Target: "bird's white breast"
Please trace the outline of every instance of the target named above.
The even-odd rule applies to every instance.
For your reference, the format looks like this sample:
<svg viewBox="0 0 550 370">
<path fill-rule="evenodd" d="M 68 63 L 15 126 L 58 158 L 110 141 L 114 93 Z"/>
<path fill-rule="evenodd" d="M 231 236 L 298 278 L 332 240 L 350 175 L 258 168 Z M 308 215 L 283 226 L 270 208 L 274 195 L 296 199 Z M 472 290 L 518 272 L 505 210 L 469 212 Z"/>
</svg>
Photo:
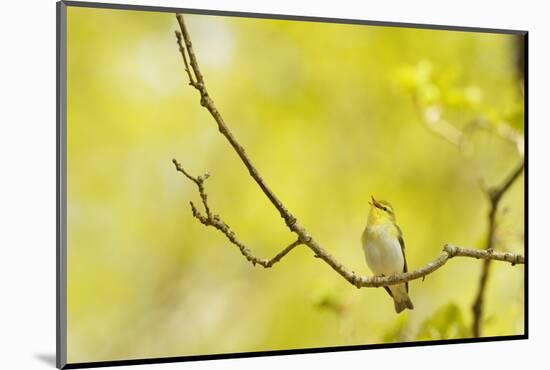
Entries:
<svg viewBox="0 0 550 370">
<path fill-rule="evenodd" d="M 385 230 L 383 225 L 366 228 L 362 240 L 363 244 L 363 248 L 368 266 L 375 275 L 383 275 L 387 276 L 403 272 L 404 262 L 403 253 L 398 238 Z"/>
</svg>

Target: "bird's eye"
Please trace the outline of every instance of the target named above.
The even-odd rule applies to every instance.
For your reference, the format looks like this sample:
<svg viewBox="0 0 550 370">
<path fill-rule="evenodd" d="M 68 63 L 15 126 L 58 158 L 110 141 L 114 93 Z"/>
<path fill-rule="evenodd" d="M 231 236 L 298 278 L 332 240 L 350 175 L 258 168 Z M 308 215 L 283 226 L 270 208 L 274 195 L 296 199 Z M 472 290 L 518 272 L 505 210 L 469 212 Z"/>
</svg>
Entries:
<svg viewBox="0 0 550 370">
<path fill-rule="evenodd" d="M 386 207 L 382 207 L 383 210 L 387 212 L 388 210 L 388 208 Z"/>
</svg>

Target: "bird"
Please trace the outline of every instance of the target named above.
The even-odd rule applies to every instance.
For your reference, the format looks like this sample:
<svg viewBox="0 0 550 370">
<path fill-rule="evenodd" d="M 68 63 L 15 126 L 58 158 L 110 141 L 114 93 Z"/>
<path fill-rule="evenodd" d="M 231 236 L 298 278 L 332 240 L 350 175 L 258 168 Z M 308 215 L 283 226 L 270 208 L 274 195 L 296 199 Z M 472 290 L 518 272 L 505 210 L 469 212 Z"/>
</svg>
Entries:
<svg viewBox="0 0 550 370">
<path fill-rule="evenodd" d="M 389 276 L 398 274 L 403 272 L 407 272 L 407 265 L 404 242 L 401 230 L 397 224 L 393 208 L 388 202 L 381 200 L 377 200 L 371 195 L 372 202 L 368 202 L 371 206 L 366 226 L 362 234 L 362 246 L 367 264 L 372 273 L 377 276 Z M 409 296 L 408 282 L 392 285 L 384 287 L 394 301 L 395 312 L 399 313 L 406 309 L 412 310 L 414 306 Z"/>
</svg>

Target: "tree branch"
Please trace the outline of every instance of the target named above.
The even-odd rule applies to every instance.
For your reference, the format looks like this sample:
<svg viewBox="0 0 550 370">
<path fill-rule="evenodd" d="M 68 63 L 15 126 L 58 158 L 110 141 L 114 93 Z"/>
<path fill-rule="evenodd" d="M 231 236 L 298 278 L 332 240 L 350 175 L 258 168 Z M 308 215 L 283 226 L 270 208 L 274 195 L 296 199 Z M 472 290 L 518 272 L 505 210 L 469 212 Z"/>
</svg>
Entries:
<svg viewBox="0 0 550 370">
<path fill-rule="evenodd" d="M 423 109 L 420 104 L 416 96 L 414 96 L 414 104 L 417 112 L 425 126 L 432 132 L 454 146 L 463 154 L 467 156 L 471 155 L 473 150 L 473 146 L 468 137 L 467 132 L 477 129 L 482 129 L 494 134 L 503 140 L 513 144 L 519 155 L 524 157 L 524 136 L 511 127 L 508 123 L 502 122 L 496 127 L 492 125 L 485 119 L 481 117 L 477 117 L 466 126 L 464 130 L 461 130 L 443 118 L 442 108 L 438 105 L 433 104 Z"/>
<path fill-rule="evenodd" d="M 424 123 L 428 129 L 454 146 L 465 155 L 471 153 L 472 148 L 464 133 L 442 117 L 442 112 L 440 107 L 436 105 L 430 106 L 423 111 L 423 113 L 417 100 L 415 98 L 415 106 Z"/>
<path fill-rule="evenodd" d="M 388 276 L 377 276 L 371 277 L 355 275 L 338 262 L 328 253 L 324 256 L 314 255 L 329 261 L 330 265 L 349 282 L 358 288 L 365 287 L 379 287 L 397 284 L 423 278 L 442 267 L 450 259 L 456 257 L 466 257 L 478 259 L 502 261 L 511 263 L 511 265 L 524 264 L 524 256 L 520 254 L 497 252 L 490 250 L 463 248 L 447 244 L 437 258 L 423 267 L 411 272 Z M 223 233 L 230 242 L 237 246 L 245 258 L 254 265 L 258 264 L 266 268 L 270 268 L 288 254 L 293 249 L 301 244 L 310 245 L 298 239 L 285 248 L 269 260 L 259 258 L 254 256 L 250 249 L 237 239 L 236 235 L 224 221 L 219 216 L 208 211 L 206 216 L 200 213 L 194 204 L 190 202 L 193 215 L 204 225 L 213 227 Z M 204 186 L 204 182 L 209 176 L 194 177 L 184 170 L 177 160 L 172 159 L 177 170 L 190 180 L 196 184 L 204 206 L 205 210 L 210 210 Z"/>
<path fill-rule="evenodd" d="M 522 158 L 520 162 L 500 185 L 487 189 L 483 188 L 489 201 L 488 224 L 488 229 L 485 247 L 485 251 L 492 252 L 494 248 L 496 231 L 497 226 L 496 217 L 500 202 L 503 196 L 524 170 L 524 159 Z M 485 260 L 483 264 L 478 286 L 478 290 L 472 308 L 473 317 L 472 332 L 474 337 L 481 337 L 481 324 L 483 316 L 484 300 L 485 293 L 490 270 L 490 260 Z"/>
<path fill-rule="evenodd" d="M 238 247 L 243 255 L 254 265 L 258 264 L 267 268 L 272 266 L 283 258 L 295 247 L 303 244 L 313 251 L 314 256 L 322 260 L 350 283 L 358 288 L 365 287 L 379 287 L 397 284 L 425 277 L 440 268 L 450 259 L 456 257 L 465 257 L 508 262 L 513 265 L 525 263 L 523 255 L 508 253 L 496 253 L 491 250 L 481 250 L 462 248 L 450 245 L 446 245 L 441 253 L 436 259 L 420 269 L 410 272 L 385 277 L 381 276 L 370 277 L 358 275 L 341 264 L 316 241 L 299 223 L 296 219 L 267 185 L 247 155 L 244 149 L 238 142 L 224 121 L 209 95 L 194 52 L 192 47 L 192 43 L 182 15 L 176 14 L 181 32 L 176 32 L 177 41 L 183 58 L 191 85 L 200 93 L 200 104 L 207 109 L 216 122 L 220 132 L 229 142 L 247 169 L 249 173 L 272 204 L 277 210 L 290 231 L 297 235 L 297 240 L 285 248 L 270 260 L 261 259 L 254 256 L 248 247 L 238 240 L 235 234 L 219 216 L 211 213 L 207 200 L 208 200 L 203 183 L 209 176 L 197 177 L 190 176 L 177 161 L 173 160 L 176 169 L 191 181 L 196 184 L 206 212 L 206 216 L 201 213 L 191 201 L 192 214 L 204 225 L 213 227 L 225 235 L 230 242 Z M 187 64 L 188 55 L 190 68 Z"/>
<path fill-rule="evenodd" d="M 267 186 L 262 178 L 247 156 L 243 147 L 237 141 L 234 136 L 226 125 L 221 115 L 215 106 L 213 100 L 210 98 L 194 52 L 192 47 L 192 43 L 182 15 L 178 14 L 176 15 L 185 43 L 185 47 L 190 59 L 190 63 L 197 83 L 193 83 L 193 78 L 190 77 L 190 84 L 199 91 L 201 98 L 201 105 L 207 109 L 215 120 L 218 126 L 220 133 L 225 136 L 240 158 L 247 168 L 250 174 L 262 190 L 279 212 L 281 216 L 289 227 L 295 224 L 296 220 L 294 216 L 284 207 L 282 203 Z"/>
<path fill-rule="evenodd" d="M 479 118 L 472 122 L 471 127 L 473 129 L 479 129 L 484 130 L 490 133 L 494 134 L 499 137 L 503 140 L 508 142 L 514 145 L 519 155 L 523 157 L 524 155 L 524 135 L 519 132 L 515 129 L 508 123 L 504 122 L 501 122 L 497 124 L 492 124 L 485 119 Z"/>
<path fill-rule="evenodd" d="M 519 163 L 508 176 L 500 185 L 493 188 L 487 190 L 487 192 L 490 202 L 495 204 L 497 207 L 500 200 L 504 194 L 511 186 L 522 173 L 524 169 L 525 163 L 524 159 L 522 158 Z"/>
<path fill-rule="evenodd" d="M 358 288 L 365 287 L 379 287 L 397 284 L 425 277 L 440 268 L 450 259 L 456 257 L 468 257 L 478 259 L 502 261 L 511 263 L 513 265 L 520 264 L 524 264 L 524 256 L 520 254 L 496 252 L 489 250 L 462 248 L 448 244 L 444 246 L 443 250 L 439 256 L 433 261 L 421 268 L 411 272 L 385 277 L 377 276 L 373 277 L 359 276 L 354 273 L 349 271 L 328 254 L 323 257 L 331 261 L 330 265 L 334 268 L 347 280 Z M 258 264 L 268 269 L 278 262 L 296 246 L 303 244 L 299 239 L 289 245 L 270 260 L 258 258 L 253 255 L 250 249 L 237 239 L 235 234 L 225 222 L 221 220 L 220 216 L 207 211 L 207 216 L 202 215 L 198 210 L 194 204 L 190 202 L 192 210 L 193 216 L 199 220 L 203 225 L 214 227 L 224 234 L 229 241 L 238 247 L 243 255 L 254 265 Z M 177 160 L 173 159 L 173 162 L 177 170 L 190 180 L 196 184 L 204 206 L 205 210 L 210 209 L 207 203 L 207 197 L 205 192 L 204 183 L 208 176 L 198 177 L 194 177 L 184 170 Z"/>
<path fill-rule="evenodd" d="M 484 249 L 489 252 L 493 251 L 497 226 L 496 217 L 500 201 L 503 196 L 524 170 L 524 137 L 506 123 L 494 129 L 485 119 L 477 118 L 467 128 L 478 128 L 488 130 L 503 139 L 513 144 L 521 158 L 519 163 L 500 185 L 490 188 L 486 187 L 484 179 L 478 174 L 479 183 L 489 202 L 488 223 L 487 237 Z M 442 118 L 441 106 L 433 105 L 428 107 L 423 111 L 415 95 L 414 102 L 417 110 L 427 128 L 454 146 L 465 156 L 470 156 L 472 152 L 472 146 L 464 132 Z M 473 337 L 479 337 L 481 333 L 481 325 L 483 313 L 484 297 L 490 270 L 491 259 L 485 259 L 483 264 L 475 300 L 472 306 L 473 317 L 472 330 Z"/>
</svg>

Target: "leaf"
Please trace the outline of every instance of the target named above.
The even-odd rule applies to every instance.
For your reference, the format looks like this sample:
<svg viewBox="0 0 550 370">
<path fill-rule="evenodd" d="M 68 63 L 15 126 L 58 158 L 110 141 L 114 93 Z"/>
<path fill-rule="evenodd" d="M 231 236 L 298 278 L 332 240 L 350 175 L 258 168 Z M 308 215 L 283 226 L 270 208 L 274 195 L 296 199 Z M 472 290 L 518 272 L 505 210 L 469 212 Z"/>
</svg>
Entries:
<svg viewBox="0 0 550 370">
<path fill-rule="evenodd" d="M 439 88 L 435 84 L 425 83 L 427 84 L 419 85 L 417 95 L 420 103 L 426 106 L 430 106 L 439 102 L 441 93 Z"/>
<path fill-rule="evenodd" d="M 414 66 L 408 65 L 397 70 L 395 78 L 398 84 L 406 90 L 411 92 L 416 93 L 423 89 L 429 88 L 431 86 L 436 87 L 431 83 L 432 77 L 432 65 L 429 61 L 423 60 Z"/>
</svg>

